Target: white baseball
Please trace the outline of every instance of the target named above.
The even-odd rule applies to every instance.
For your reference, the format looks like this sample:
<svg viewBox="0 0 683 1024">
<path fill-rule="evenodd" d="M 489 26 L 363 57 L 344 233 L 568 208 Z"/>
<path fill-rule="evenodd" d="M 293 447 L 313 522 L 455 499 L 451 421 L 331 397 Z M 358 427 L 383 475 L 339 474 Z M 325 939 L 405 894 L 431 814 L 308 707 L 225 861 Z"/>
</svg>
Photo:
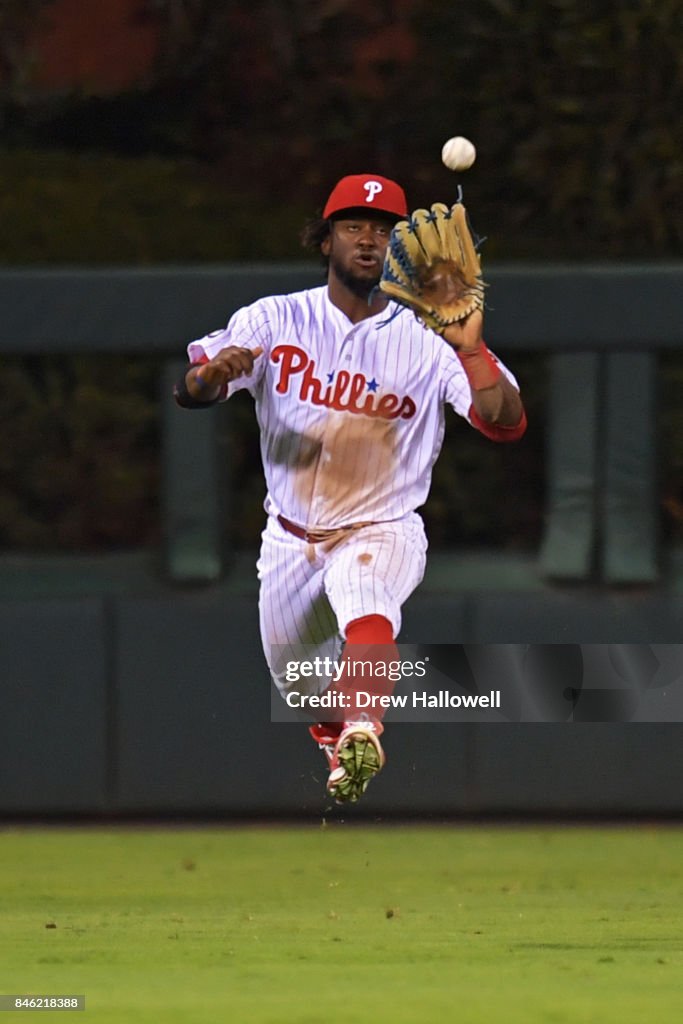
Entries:
<svg viewBox="0 0 683 1024">
<path fill-rule="evenodd" d="M 471 167 L 476 158 L 476 150 L 471 141 L 464 137 L 457 136 L 447 140 L 442 149 L 442 160 L 445 166 L 451 170 L 456 171 L 463 171 Z"/>
</svg>

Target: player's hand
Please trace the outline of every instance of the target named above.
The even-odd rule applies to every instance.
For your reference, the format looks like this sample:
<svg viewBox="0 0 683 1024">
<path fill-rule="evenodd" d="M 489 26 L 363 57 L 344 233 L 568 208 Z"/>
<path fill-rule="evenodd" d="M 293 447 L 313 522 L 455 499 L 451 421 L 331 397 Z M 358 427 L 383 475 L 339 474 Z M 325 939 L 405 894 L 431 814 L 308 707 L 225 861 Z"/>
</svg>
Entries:
<svg viewBox="0 0 683 1024">
<path fill-rule="evenodd" d="M 193 397 L 211 399 L 227 384 L 245 375 L 249 376 L 252 373 L 255 361 L 263 352 L 262 347 L 251 349 L 234 346 L 229 346 L 221 351 L 210 361 L 192 370 L 187 379 L 188 388 Z"/>
<path fill-rule="evenodd" d="M 464 319 L 447 327 L 443 333 L 443 337 L 452 347 L 461 352 L 473 352 L 480 346 L 482 341 L 483 315 L 480 309 L 476 309 Z"/>
</svg>

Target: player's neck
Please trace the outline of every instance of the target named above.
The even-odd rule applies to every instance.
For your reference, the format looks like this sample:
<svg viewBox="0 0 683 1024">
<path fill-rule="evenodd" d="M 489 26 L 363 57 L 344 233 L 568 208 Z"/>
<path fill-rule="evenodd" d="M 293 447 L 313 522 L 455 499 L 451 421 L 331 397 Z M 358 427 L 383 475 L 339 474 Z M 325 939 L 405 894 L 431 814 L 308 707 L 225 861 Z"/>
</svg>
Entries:
<svg viewBox="0 0 683 1024">
<path fill-rule="evenodd" d="M 368 302 L 368 297 L 354 293 L 335 276 L 331 274 L 328 280 L 328 295 L 332 303 L 345 314 L 352 323 L 357 323 L 381 312 L 385 309 L 388 300 L 383 294 L 378 292 L 374 293 L 370 302 Z"/>
</svg>

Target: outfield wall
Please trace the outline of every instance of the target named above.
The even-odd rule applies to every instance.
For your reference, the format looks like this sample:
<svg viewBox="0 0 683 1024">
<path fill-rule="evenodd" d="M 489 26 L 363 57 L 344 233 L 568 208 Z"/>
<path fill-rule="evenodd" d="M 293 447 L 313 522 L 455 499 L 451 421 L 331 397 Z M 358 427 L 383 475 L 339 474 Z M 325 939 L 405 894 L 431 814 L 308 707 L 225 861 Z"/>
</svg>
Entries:
<svg viewBox="0 0 683 1024">
<path fill-rule="evenodd" d="M 191 591 L 163 590 L 142 596 L 70 597 L 1 602 L 0 637 L 3 654 L 3 685 L 0 700 L 0 812 L 7 814 L 79 813 L 136 814 L 290 814 L 317 817 L 324 813 L 322 761 L 301 724 L 270 723 L 270 686 L 259 645 L 255 595 L 246 584 L 242 595 L 220 586 Z M 680 814 L 683 810 L 683 725 L 622 722 L 498 723 L 492 724 L 396 724 L 387 729 L 389 764 L 354 814 Z M 683 615 L 683 596 L 571 594 L 546 590 L 446 594 L 422 590 L 407 603 L 402 640 L 418 643 L 511 643 L 532 620 L 534 643 L 581 638 L 582 643 L 673 642 Z"/>
</svg>

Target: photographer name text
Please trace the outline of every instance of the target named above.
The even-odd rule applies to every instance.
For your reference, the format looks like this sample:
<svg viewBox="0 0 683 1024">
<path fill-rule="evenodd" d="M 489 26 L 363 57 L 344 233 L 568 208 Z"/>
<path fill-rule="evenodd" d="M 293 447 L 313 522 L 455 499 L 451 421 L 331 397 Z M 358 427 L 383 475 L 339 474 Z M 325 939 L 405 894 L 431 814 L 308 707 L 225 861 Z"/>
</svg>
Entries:
<svg viewBox="0 0 683 1024">
<path fill-rule="evenodd" d="M 448 690 L 414 692 L 410 694 L 378 694 L 356 689 L 353 694 L 332 691 L 321 694 L 307 694 L 296 691 L 290 691 L 285 698 L 288 707 L 298 709 L 358 709 L 404 709 L 409 708 L 420 710 L 446 708 L 501 709 L 501 690 L 492 690 L 488 695 L 456 694 Z"/>
</svg>

